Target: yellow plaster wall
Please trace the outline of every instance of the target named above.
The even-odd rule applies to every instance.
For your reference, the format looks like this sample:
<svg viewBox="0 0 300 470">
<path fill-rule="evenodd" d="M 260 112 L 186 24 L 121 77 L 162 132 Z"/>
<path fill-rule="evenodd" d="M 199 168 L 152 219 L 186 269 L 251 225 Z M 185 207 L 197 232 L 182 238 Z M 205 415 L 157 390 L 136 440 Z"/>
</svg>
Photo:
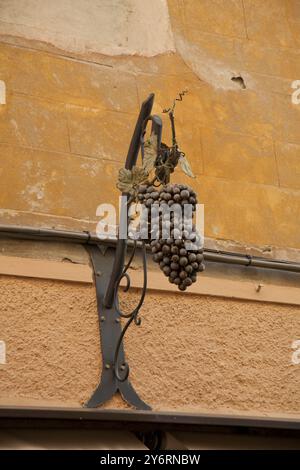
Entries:
<svg viewBox="0 0 300 470">
<path fill-rule="evenodd" d="M 178 172 L 173 179 L 192 183 L 205 205 L 205 235 L 209 238 L 262 247 L 277 246 L 283 258 L 286 248 L 299 249 L 300 181 L 300 106 L 291 103 L 292 81 L 300 79 L 300 8 L 297 0 L 169 0 L 168 5 L 176 52 L 147 57 L 134 55 L 110 56 L 88 51 L 77 54 L 46 43 L 9 33 L 9 25 L 0 24 L 0 79 L 6 83 L 6 105 L 0 105 L 0 223 L 20 224 L 81 230 L 96 230 L 96 207 L 103 202 L 116 202 L 118 197 L 115 182 L 118 170 L 123 163 L 140 105 L 150 91 L 156 93 L 155 112 L 161 112 L 183 88 L 188 87 L 189 93 L 177 109 L 178 140 L 190 160 L 197 178 L 193 182 Z M 292 342 L 299 337 L 300 320 L 298 307 L 199 296 L 152 292 L 147 296 L 141 329 L 130 329 L 126 346 L 134 385 L 142 397 L 156 409 L 165 409 L 299 415 L 299 366 L 291 364 Z M 1 339 L 7 343 L 7 364 L 0 366 L 0 403 L 52 403 L 58 405 L 82 405 L 98 382 L 101 365 L 94 287 L 77 284 L 2 276 L 0 293 L 0 311 Z M 231 80 L 234 75 L 243 77 L 246 89 Z M 125 407 L 122 401 L 115 399 L 105 406 Z"/>
<path fill-rule="evenodd" d="M 0 38 L 0 79 L 5 81 L 7 92 L 7 105 L 0 105 L 0 221 L 4 223 L 95 230 L 97 205 L 103 202 L 116 202 L 118 196 L 115 181 L 118 169 L 123 163 L 141 101 L 153 90 L 157 96 L 154 112 L 161 112 L 184 87 L 191 91 L 177 109 L 177 122 L 179 142 L 191 161 L 197 180 L 188 182 L 194 186 L 205 206 L 205 231 L 207 237 L 220 240 L 232 240 L 248 245 L 300 248 L 299 224 L 300 206 L 300 106 L 291 103 L 292 82 L 300 78 L 300 12 L 297 0 L 169 0 L 168 5 L 176 52 L 162 54 L 154 57 L 128 56 L 112 57 L 86 52 L 79 55 L 55 48 L 48 44 L 9 35 L 6 27 Z M 231 81 L 232 76 L 243 76 L 246 89 Z M 174 180 L 189 181 L 179 171 Z"/>
</svg>

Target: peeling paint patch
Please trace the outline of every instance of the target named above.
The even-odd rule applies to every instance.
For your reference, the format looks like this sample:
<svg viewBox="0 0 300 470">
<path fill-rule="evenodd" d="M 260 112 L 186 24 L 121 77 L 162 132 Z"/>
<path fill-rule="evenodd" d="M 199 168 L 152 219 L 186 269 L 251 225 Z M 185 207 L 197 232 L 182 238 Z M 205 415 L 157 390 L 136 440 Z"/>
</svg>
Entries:
<svg viewBox="0 0 300 470">
<path fill-rule="evenodd" d="M 13 119 L 10 119 L 10 122 L 14 129 L 15 134 L 22 143 L 23 140 L 23 136 L 19 129 L 18 124 L 15 119 L 11 118 Z"/>
<path fill-rule="evenodd" d="M 5 105 L 6 103 L 6 86 L 4 81 L 2 80 L 0 80 L 0 105 Z"/>
<path fill-rule="evenodd" d="M 32 186 L 26 186 L 26 187 L 21 193 L 26 202 L 28 203 L 30 210 L 35 210 L 40 208 L 41 203 L 40 201 L 44 199 L 45 195 L 44 190 L 44 183 L 40 182 L 38 182 L 38 183 Z"/>
<path fill-rule="evenodd" d="M 53 45 L 61 49 L 78 53 L 86 53 L 95 52 L 107 55 L 132 55 L 136 54 L 150 57 L 167 52 L 175 51 L 172 31 L 167 2 L 166 0 L 153 0 L 149 1 L 135 0 L 66 0 L 62 2 L 51 2 L 51 7 L 43 0 L 11 0 L 7 2 L 1 2 L 0 16 L 2 33 L 45 42 Z"/>
<path fill-rule="evenodd" d="M 24 165 L 25 166 L 27 170 L 31 170 L 33 168 L 33 164 L 32 160 L 29 160 L 25 162 Z"/>
<path fill-rule="evenodd" d="M 241 91 L 242 87 L 237 86 L 236 82 L 232 80 L 232 77 L 240 77 L 241 75 L 240 71 L 232 68 L 224 62 L 218 59 L 213 58 L 207 54 L 208 53 L 199 47 L 189 42 L 180 35 L 176 35 L 176 46 L 177 50 L 185 62 L 200 79 L 214 87 L 215 89 Z M 249 79 L 247 74 L 243 73 L 243 80 Z"/>
<path fill-rule="evenodd" d="M 99 174 L 98 167 L 98 162 L 93 162 L 93 161 L 91 162 L 86 162 L 81 164 L 80 167 L 88 172 L 91 177 L 95 177 Z"/>
<path fill-rule="evenodd" d="M 19 212 L 15 210 L 9 209 L 0 209 L 0 216 L 7 216 L 14 217 L 18 216 Z"/>
<path fill-rule="evenodd" d="M 213 225 L 212 230 L 215 236 L 217 236 L 219 233 L 219 228 L 215 226 L 214 227 Z"/>
</svg>

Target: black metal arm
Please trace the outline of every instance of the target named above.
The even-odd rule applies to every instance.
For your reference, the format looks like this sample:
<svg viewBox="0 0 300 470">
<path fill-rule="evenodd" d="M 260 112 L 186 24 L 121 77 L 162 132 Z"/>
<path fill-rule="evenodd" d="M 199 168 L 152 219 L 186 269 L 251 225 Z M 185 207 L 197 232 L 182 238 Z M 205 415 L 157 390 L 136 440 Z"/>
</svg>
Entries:
<svg viewBox="0 0 300 470">
<path fill-rule="evenodd" d="M 125 169 L 131 169 L 136 163 L 141 143 L 141 138 L 148 120 L 150 117 L 154 100 L 154 95 L 152 92 L 142 104 L 140 112 L 129 148 L 125 164 Z M 123 270 L 126 251 L 126 239 L 118 239 L 115 258 L 110 280 L 106 293 L 104 301 L 106 308 L 111 308 L 113 304 L 116 285 L 121 275 Z M 128 211 L 128 207 L 124 200 L 121 208 L 120 221 L 120 230 L 121 230 L 125 223 L 127 227 Z M 127 194 L 122 194 L 127 198 L 128 198 Z"/>
<path fill-rule="evenodd" d="M 101 379 L 98 386 L 87 403 L 86 407 L 95 407 L 105 402 L 119 390 L 124 399 L 130 404 L 140 409 L 151 409 L 148 405 L 140 399 L 129 381 L 129 366 L 125 359 L 123 339 L 126 332 L 131 323 L 140 324 L 139 311 L 145 298 L 147 283 L 146 253 L 145 244 L 143 244 L 143 271 L 144 279 L 141 297 L 136 307 L 129 313 L 124 313 L 119 309 L 118 290 L 122 278 L 126 278 L 127 282 L 126 291 L 130 286 L 130 279 L 127 271 L 134 257 L 134 250 L 126 266 L 124 266 L 127 246 L 128 204 L 128 194 L 123 193 L 122 204 L 120 218 L 119 236 L 115 250 L 111 248 L 106 249 L 100 246 L 88 248 L 94 268 L 100 333 L 101 337 L 102 361 L 103 365 Z M 155 95 L 151 93 L 142 105 L 131 141 L 126 159 L 125 168 L 131 170 L 136 163 L 148 121 L 152 121 L 151 133 L 157 135 L 157 149 L 160 149 L 162 130 L 162 122 L 159 116 L 150 116 Z M 128 318 L 122 330 L 121 318 Z M 124 234 L 126 227 L 126 234 L 124 238 L 120 237 L 120 232 Z"/>
</svg>

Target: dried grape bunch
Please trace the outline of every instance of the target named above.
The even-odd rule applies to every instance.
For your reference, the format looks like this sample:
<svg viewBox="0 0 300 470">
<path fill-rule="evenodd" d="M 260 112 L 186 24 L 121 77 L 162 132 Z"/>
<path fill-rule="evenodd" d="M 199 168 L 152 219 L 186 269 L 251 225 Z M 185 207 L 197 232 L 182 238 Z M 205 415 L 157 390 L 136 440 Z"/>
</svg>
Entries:
<svg viewBox="0 0 300 470">
<path fill-rule="evenodd" d="M 168 278 L 170 283 L 177 285 L 180 290 L 184 291 L 197 280 L 197 273 L 204 270 L 203 257 L 203 249 L 193 250 L 186 250 L 184 243 L 185 241 L 181 239 L 159 239 L 151 241 L 151 247 L 153 255 L 153 260 L 158 263 L 162 271 Z"/>
<path fill-rule="evenodd" d="M 138 188 L 137 197 L 137 201 L 147 209 L 146 211 L 142 211 L 140 217 L 140 238 L 149 243 L 154 238 L 158 228 L 159 220 L 158 210 L 159 206 L 159 197 L 160 191 L 155 187 L 151 185 L 140 185 Z"/>
<path fill-rule="evenodd" d="M 150 244 L 153 255 L 153 260 L 158 263 L 162 271 L 168 278 L 170 282 L 178 286 L 179 289 L 184 291 L 197 280 L 197 273 L 204 270 L 203 257 L 203 249 L 200 243 L 201 240 L 192 221 L 193 214 L 196 208 L 197 200 L 197 196 L 193 189 L 185 185 L 179 184 L 167 184 L 159 191 L 153 186 L 140 186 L 138 190 L 138 201 L 148 209 L 141 218 L 141 237 L 147 240 Z M 184 210 L 191 213 L 189 219 L 184 219 Z M 184 205 L 189 205 L 187 211 Z"/>
<path fill-rule="evenodd" d="M 180 184 L 168 184 L 163 186 L 159 194 L 159 199 L 160 203 L 165 202 L 170 206 L 174 204 L 180 204 L 182 207 L 186 204 L 190 204 L 194 212 L 197 202 L 197 198 L 196 194 L 192 188 L 186 185 Z"/>
</svg>

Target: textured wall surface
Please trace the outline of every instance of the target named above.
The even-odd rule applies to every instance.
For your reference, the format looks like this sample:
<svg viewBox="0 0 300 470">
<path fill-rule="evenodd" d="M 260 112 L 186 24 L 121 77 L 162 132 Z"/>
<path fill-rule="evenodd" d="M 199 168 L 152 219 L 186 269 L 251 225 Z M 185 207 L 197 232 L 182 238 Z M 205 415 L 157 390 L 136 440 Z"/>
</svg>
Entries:
<svg viewBox="0 0 300 470">
<path fill-rule="evenodd" d="M 186 298 L 180 294 L 163 294 L 152 291 L 146 298 L 141 328 L 131 327 L 126 340 L 126 348 L 131 369 L 131 379 L 142 398 L 158 410 L 175 409 L 181 411 L 221 411 L 231 413 L 269 414 L 299 414 L 300 396 L 300 380 L 299 367 L 291 363 L 292 352 L 291 343 L 300 332 L 300 309 L 296 307 L 237 301 L 198 296 Z M 0 365 L 0 403 L 22 404 L 32 402 L 40 404 L 71 405 L 80 406 L 90 395 L 97 383 L 101 365 L 99 354 L 98 328 L 94 287 L 77 284 L 16 278 L 2 276 L 1 280 L 0 301 L 0 339 L 6 341 L 7 353 L 7 365 Z M 122 407 L 127 406 L 119 399 L 114 399 L 105 406 Z M 137 300 L 137 293 L 132 293 L 126 301 L 126 307 Z"/>
<path fill-rule="evenodd" d="M 61 49 L 77 52 L 98 52 L 111 55 L 128 54 L 142 54 L 150 56 L 175 50 L 168 12 L 167 0 L 152 0 L 151 2 L 138 0 L 54 0 L 50 2 L 42 0 L 0 0 L 0 26 L 2 31 L 32 39 L 44 41 Z"/>
<path fill-rule="evenodd" d="M 140 104 L 150 91 L 156 93 L 155 112 L 161 112 L 183 88 L 188 87 L 191 92 L 177 108 L 178 136 L 180 145 L 190 159 L 197 177 L 192 183 L 205 205 L 206 236 L 213 239 L 239 242 L 241 246 L 255 245 L 272 254 L 272 247 L 299 249 L 300 177 L 300 106 L 292 103 L 292 82 L 300 78 L 300 12 L 297 0 L 171 0 L 167 3 L 176 52 L 147 57 L 151 43 L 153 17 L 145 8 L 143 21 L 150 21 L 140 38 L 140 55 L 109 56 L 100 54 L 89 46 L 89 37 L 82 35 L 86 45 L 77 52 L 68 45 L 69 33 L 65 30 L 65 38 L 57 33 L 67 9 L 70 2 L 47 2 L 48 11 L 39 9 L 38 17 L 31 14 L 36 0 L 19 2 L 3 2 L 0 30 L 0 79 L 6 84 L 6 105 L 0 105 L 0 172 L 2 180 L 8 183 L 0 187 L 0 220 L 7 223 L 96 230 L 96 207 L 102 202 L 115 202 L 118 195 L 114 185 L 117 172 L 124 159 Z M 131 23 L 138 12 L 137 4 L 147 6 L 156 2 L 128 2 L 122 4 L 132 10 L 124 24 L 130 31 L 144 22 Z M 107 27 L 115 31 L 114 15 L 124 12 L 118 1 L 114 1 L 115 9 L 107 8 L 108 2 L 100 2 L 106 9 Z M 45 17 L 52 35 L 65 43 L 58 49 L 41 37 Z M 155 37 L 165 45 L 165 30 L 157 20 L 163 21 L 164 15 L 155 12 Z M 16 25 L 33 23 L 32 16 L 36 23 L 30 36 L 16 29 Z M 104 47 L 108 46 L 104 29 L 96 40 Z M 187 181 L 178 170 L 175 180 Z M 78 43 L 85 25 L 78 27 Z M 112 34 L 110 47 L 117 45 L 116 38 Z M 13 20 L 10 15 L 13 6 L 17 8 Z M 165 2 L 160 2 L 161 8 L 165 9 Z M 57 21 L 52 20 L 57 11 Z M 107 49 L 106 54 L 116 53 Z M 166 138 L 170 136 L 168 127 Z"/>
<path fill-rule="evenodd" d="M 97 222 L 96 209 L 101 202 L 117 202 L 119 194 L 115 187 L 118 170 L 123 163 L 140 105 L 150 92 L 156 92 L 154 113 L 161 113 L 182 89 L 189 88 L 189 93 L 176 108 L 177 133 L 180 146 L 186 152 L 197 178 L 191 182 L 178 169 L 173 180 L 191 183 L 205 206 L 205 233 L 207 240 L 231 251 L 251 252 L 250 247 L 255 247 L 255 254 L 296 259 L 300 252 L 299 220 L 300 212 L 300 105 L 292 103 L 293 82 L 300 79 L 300 9 L 298 0 L 147 0 L 78 1 L 0 0 L 0 223 L 95 231 Z M 292 342 L 300 336 L 300 310 L 296 307 L 200 296 L 189 296 L 151 291 L 146 299 L 142 327 L 129 330 L 126 346 L 132 371 L 132 381 L 142 397 L 156 409 L 237 412 L 256 414 L 299 414 L 300 396 L 299 366 L 292 364 Z M 90 395 L 98 382 L 101 365 L 94 287 L 78 284 L 7 277 L 0 277 L 0 338 L 7 344 L 7 364 L 0 366 L 0 403 L 31 403 L 81 406 Z M 164 114 L 164 140 L 170 143 L 170 127 Z M 41 259 L 61 255 L 47 246 Z M 69 248 L 67 256 L 75 263 L 83 258 Z M 124 402 L 116 398 L 105 406 L 124 407 Z M 16 242 L 11 251 L 21 253 L 26 244 Z"/>
</svg>

